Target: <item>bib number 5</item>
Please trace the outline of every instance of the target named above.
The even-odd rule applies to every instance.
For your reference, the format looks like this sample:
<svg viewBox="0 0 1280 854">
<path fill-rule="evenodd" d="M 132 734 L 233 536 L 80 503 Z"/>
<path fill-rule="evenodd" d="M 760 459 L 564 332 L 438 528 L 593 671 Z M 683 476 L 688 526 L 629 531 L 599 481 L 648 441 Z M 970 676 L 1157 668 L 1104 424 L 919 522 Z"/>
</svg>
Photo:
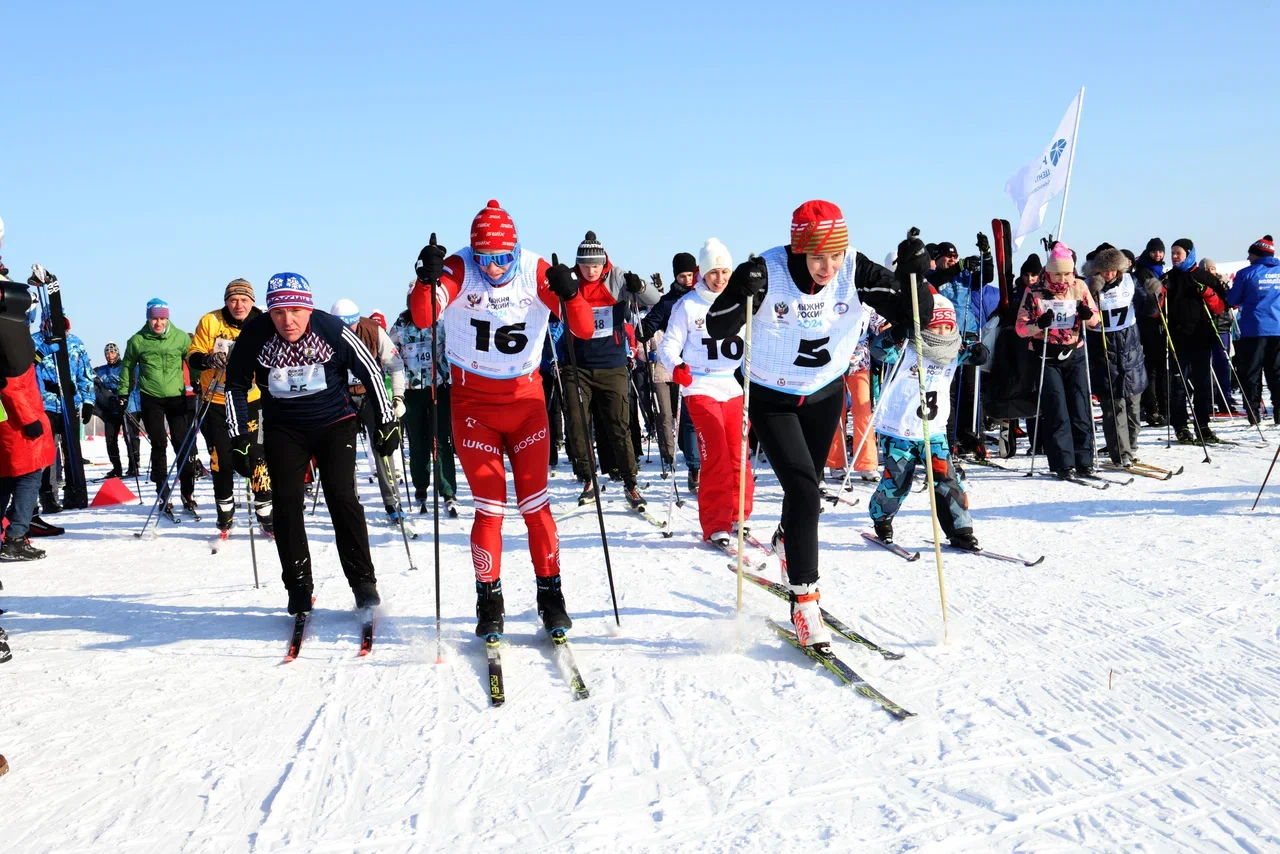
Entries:
<svg viewBox="0 0 1280 854">
<path fill-rule="evenodd" d="M 798 354 L 793 363 L 796 367 L 817 368 L 827 365 L 831 360 L 831 355 L 825 347 L 830 341 L 830 336 L 817 339 L 803 339 L 798 342 Z"/>
</svg>

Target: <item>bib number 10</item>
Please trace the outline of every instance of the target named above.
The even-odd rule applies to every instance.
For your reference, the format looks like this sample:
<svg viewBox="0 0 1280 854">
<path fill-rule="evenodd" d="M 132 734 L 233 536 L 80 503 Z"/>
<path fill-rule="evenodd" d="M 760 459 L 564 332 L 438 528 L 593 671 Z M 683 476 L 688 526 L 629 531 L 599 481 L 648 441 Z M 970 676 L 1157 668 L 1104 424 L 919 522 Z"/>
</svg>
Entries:
<svg viewBox="0 0 1280 854">
<path fill-rule="evenodd" d="M 744 343 L 742 338 L 738 336 L 733 336 L 719 342 L 715 339 L 707 337 L 701 338 L 701 343 L 706 347 L 708 360 L 717 360 L 721 354 L 727 359 L 735 361 L 741 358 L 743 354 Z"/>
<path fill-rule="evenodd" d="M 491 352 L 491 342 L 501 354 L 514 355 L 524 350 L 528 343 L 528 337 L 523 333 L 526 327 L 524 322 L 500 327 L 491 335 L 491 322 L 483 320 L 473 319 L 469 322 L 476 330 L 475 350 L 482 352 Z"/>
</svg>

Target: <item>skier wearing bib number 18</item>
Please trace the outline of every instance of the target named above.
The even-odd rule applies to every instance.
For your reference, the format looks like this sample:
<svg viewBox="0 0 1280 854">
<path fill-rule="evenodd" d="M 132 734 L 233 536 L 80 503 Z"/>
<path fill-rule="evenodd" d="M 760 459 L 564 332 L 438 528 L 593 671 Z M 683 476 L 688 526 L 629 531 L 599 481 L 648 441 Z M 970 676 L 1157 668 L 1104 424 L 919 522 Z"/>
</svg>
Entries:
<svg viewBox="0 0 1280 854">
<path fill-rule="evenodd" d="M 589 339 L 594 325 L 591 309 L 578 293 L 578 284 L 567 265 L 552 265 L 520 245 L 513 220 L 497 201 L 492 201 L 473 218 L 469 246 L 448 257 L 434 237 L 421 251 L 415 268 L 417 279 L 408 301 L 414 324 L 424 329 L 440 321 L 452 378 L 452 418 L 455 449 L 474 497 L 475 515 L 471 533 L 471 549 L 477 588 L 477 637 L 502 635 L 505 609 L 501 584 L 502 524 L 508 500 L 503 454 L 510 460 L 518 508 L 526 524 L 530 554 L 537 579 L 537 610 L 548 633 L 572 628 L 561 588 L 558 536 L 547 499 L 549 426 L 540 372 L 542 352 L 551 313 L 560 314 L 562 301 L 573 334 Z"/>
<path fill-rule="evenodd" d="M 910 273 L 915 273 L 922 317 L 932 313 L 933 297 L 924 278 L 930 263 L 923 243 L 917 239 L 900 244 L 897 272 L 891 272 L 850 247 L 847 226 L 840 209 L 829 201 L 808 201 L 793 212 L 790 245 L 773 248 L 738 265 L 707 314 L 707 331 L 716 340 L 737 336 L 746 320 L 746 300 L 753 299 L 752 330 L 753 350 L 748 368 L 752 425 L 784 490 L 781 523 L 773 538 L 776 552 L 784 559 L 791 593 L 792 622 L 803 646 L 829 646 L 831 636 L 819 613 L 818 529 L 821 476 L 843 405 L 845 371 L 868 322 L 864 302 L 900 330 L 911 327 Z"/>
<path fill-rule="evenodd" d="M 673 382 L 682 387 L 682 395 L 697 433 L 702 469 L 698 495 L 698 507 L 703 538 L 721 547 L 729 546 L 731 534 L 736 531 L 739 473 L 741 462 L 742 388 L 734 374 L 742 362 L 744 343 L 739 334 L 723 340 L 708 336 L 705 317 L 713 301 L 728 285 L 732 268 L 731 255 L 720 241 L 712 237 L 701 247 L 699 268 L 703 274 L 693 290 L 675 302 L 658 350 L 658 358 L 670 374 Z M 753 477 L 747 465 L 744 521 L 750 518 L 753 501 Z"/>
<path fill-rule="evenodd" d="M 912 487 L 916 467 L 925 463 L 924 442 L 929 441 L 939 524 L 953 547 L 973 551 L 979 550 L 968 508 L 968 498 L 952 464 L 947 434 L 950 413 L 952 380 L 961 364 L 981 367 L 988 359 L 987 349 L 979 340 L 964 346 L 955 308 L 947 297 L 935 294 L 932 312 L 921 330 L 924 359 L 926 413 L 921 409 L 918 355 L 913 344 L 907 343 L 894 379 L 882 393 L 880 423 L 876 426 L 885 473 L 868 506 L 877 537 L 885 543 L 893 543 L 893 519 Z M 928 418 L 929 436 L 925 438 L 922 414 Z"/>
</svg>

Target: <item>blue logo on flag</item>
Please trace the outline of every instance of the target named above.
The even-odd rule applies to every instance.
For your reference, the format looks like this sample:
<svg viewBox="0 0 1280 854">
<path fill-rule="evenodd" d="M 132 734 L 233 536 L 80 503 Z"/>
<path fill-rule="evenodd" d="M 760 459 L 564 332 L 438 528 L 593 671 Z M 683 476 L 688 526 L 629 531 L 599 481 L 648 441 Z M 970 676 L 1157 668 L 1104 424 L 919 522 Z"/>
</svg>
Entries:
<svg viewBox="0 0 1280 854">
<path fill-rule="evenodd" d="M 1066 143 L 1064 139 L 1059 139 L 1053 143 L 1049 155 L 1052 162 L 1053 166 L 1057 166 L 1066 147 Z"/>
</svg>

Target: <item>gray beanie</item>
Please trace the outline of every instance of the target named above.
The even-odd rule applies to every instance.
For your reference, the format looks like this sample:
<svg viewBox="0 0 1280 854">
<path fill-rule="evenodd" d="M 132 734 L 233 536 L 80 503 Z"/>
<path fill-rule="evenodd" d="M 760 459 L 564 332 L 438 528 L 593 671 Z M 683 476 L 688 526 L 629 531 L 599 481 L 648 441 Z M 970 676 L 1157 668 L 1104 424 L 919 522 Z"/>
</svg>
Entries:
<svg viewBox="0 0 1280 854">
<path fill-rule="evenodd" d="M 579 244 L 576 255 L 576 263 L 583 265 L 604 265 L 607 261 L 605 250 L 593 231 L 587 231 L 583 241 Z"/>
</svg>

